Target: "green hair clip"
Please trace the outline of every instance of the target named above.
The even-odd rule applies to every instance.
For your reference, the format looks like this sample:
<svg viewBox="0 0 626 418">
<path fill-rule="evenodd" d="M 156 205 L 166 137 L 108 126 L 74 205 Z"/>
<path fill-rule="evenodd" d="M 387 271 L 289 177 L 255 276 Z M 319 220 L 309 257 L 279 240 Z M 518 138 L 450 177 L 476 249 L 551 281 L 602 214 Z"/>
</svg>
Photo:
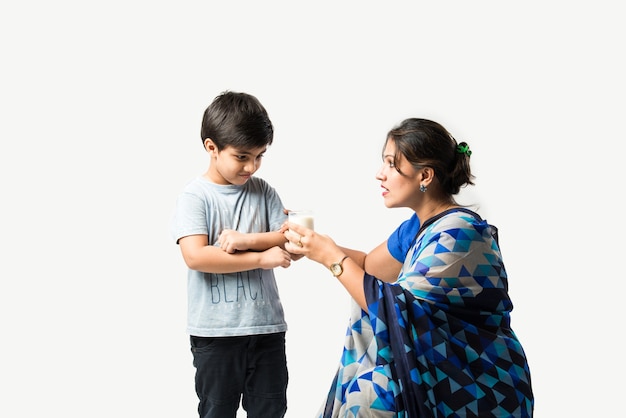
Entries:
<svg viewBox="0 0 626 418">
<path fill-rule="evenodd" d="M 469 148 L 469 145 L 466 143 L 464 142 L 456 146 L 456 151 L 461 154 L 465 154 L 469 157 L 471 156 L 472 152 Z"/>
</svg>

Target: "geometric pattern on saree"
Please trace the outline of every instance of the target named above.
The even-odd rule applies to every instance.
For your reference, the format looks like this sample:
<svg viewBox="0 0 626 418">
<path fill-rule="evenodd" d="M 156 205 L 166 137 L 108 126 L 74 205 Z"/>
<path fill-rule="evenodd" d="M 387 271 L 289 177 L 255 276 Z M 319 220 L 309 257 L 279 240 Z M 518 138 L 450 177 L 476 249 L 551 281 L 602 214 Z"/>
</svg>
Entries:
<svg viewBox="0 0 626 418">
<path fill-rule="evenodd" d="M 346 390 L 357 381 L 360 392 L 369 385 L 376 389 L 369 390 L 370 397 L 359 400 L 370 412 L 361 416 L 397 417 L 532 417 L 534 402 L 527 359 L 521 345 L 510 326 L 511 301 L 508 296 L 507 278 L 497 241 L 494 237 L 496 229 L 471 213 L 459 213 L 440 218 L 426 227 L 408 254 L 397 283 L 384 283 L 366 274 L 364 282 L 369 314 L 359 309 L 353 310 L 341 364 L 327 403 L 321 410 L 320 417 L 358 416 L 358 407 L 352 416 L 345 410 Z M 379 370 L 387 380 L 387 384 L 374 383 L 367 371 Z M 377 391 L 380 402 L 376 405 L 371 393 Z"/>
</svg>

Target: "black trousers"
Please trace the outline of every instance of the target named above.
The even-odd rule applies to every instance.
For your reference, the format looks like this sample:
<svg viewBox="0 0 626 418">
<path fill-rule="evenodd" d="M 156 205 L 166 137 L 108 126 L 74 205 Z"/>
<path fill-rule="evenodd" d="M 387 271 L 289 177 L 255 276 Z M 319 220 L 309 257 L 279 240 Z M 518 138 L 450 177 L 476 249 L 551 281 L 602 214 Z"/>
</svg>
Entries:
<svg viewBox="0 0 626 418">
<path fill-rule="evenodd" d="M 239 407 L 240 401 L 249 418 L 283 418 L 287 408 L 286 394 L 288 379 L 285 344 L 285 332 L 280 333 L 229 337 L 190 337 L 191 349 L 193 356 L 193 364 L 196 369 L 195 382 L 196 390 L 199 400 L 198 410 L 200 418 L 235 418 Z"/>
</svg>

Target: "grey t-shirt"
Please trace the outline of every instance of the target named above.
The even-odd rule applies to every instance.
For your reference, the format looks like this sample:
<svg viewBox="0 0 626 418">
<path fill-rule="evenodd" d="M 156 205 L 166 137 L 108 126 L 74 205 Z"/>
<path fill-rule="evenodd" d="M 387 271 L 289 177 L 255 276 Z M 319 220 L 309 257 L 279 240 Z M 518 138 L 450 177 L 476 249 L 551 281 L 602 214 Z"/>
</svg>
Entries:
<svg viewBox="0 0 626 418">
<path fill-rule="evenodd" d="M 190 335 L 205 337 L 263 334 L 287 331 L 287 326 L 273 270 L 258 269 L 228 274 L 205 273 L 188 269 L 188 321 L 187 330 Z M 280 198 L 276 191 L 263 179 L 252 177 L 243 185 L 217 185 L 201 176 L 188 183 L 178 198 L 171 226 L 171 233 L 177 244 L 181 237 L 200 234 L 208 236 L 208 242 L 217 245 L 218 236 L 223 229 L 231 229 L 244 233 L 268 232 L 278 230 L 286 218 Z"/>
</svg>

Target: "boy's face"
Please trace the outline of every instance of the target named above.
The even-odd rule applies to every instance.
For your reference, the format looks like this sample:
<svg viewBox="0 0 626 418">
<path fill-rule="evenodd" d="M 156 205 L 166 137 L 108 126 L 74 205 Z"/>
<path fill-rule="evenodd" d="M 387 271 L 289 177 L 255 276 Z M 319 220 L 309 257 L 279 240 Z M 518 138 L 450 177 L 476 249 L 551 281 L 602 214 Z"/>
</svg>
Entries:
<svg viewBox="0 0 626 418">
<path fill-rule="evenodd" d="M 263 156 L 267 149 L 267 146 L 250 149 L 240 149 L 229 146 L 219 151 L 209 138 L 205 142 L 205 147 L 210 156 L 211 160 L 209 169 L 206 175 L 212 182 L 222 185 L 244 185 L 254 173 L 260 168 Z"/>
</svg>

